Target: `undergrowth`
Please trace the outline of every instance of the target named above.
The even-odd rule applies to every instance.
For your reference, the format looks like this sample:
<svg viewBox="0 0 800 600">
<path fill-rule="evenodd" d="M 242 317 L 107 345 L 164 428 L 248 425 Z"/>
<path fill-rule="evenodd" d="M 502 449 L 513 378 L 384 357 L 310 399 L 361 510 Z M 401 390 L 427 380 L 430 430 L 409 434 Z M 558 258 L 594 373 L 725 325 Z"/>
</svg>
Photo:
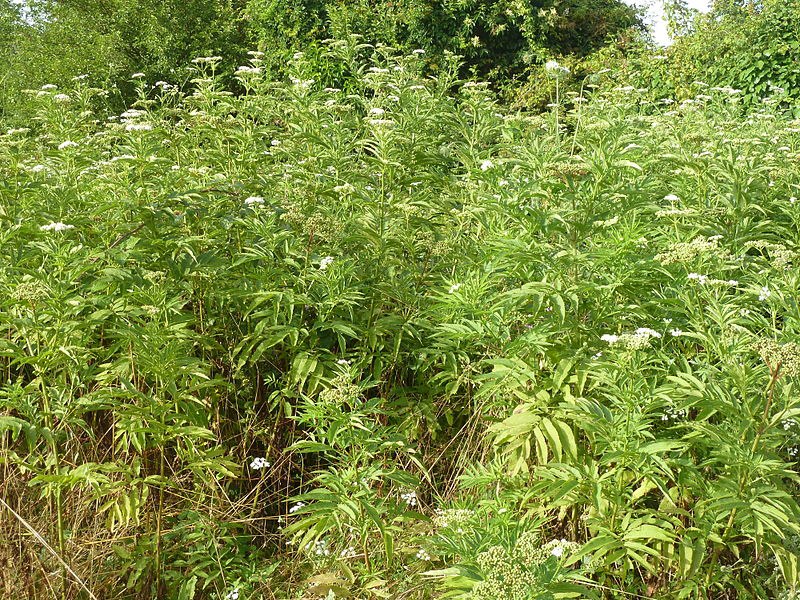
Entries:
<svg viewBox="0 0 800 600">
<path fill-rule="evenodd" d="M 288 82 L 266 81 L 257 55 L 237 72 L 245 95 L 223 90 L 212 57 L 197 59 L 191 89 L 134 78 L 140 99 L 120 116 L 104 113 L 103 91 L 84 85 L 30 92 L 37 116 L 27 127 L 0 134 L 0 432 L 0 591 L 5 598 L 509 598 L 791 598 L 798 582 L 798 394 L 800 128 L 775 94 L 755 113 L 741 110 L 735 90 L 696 85 L 695 97 L 679 104 L 647 101 L 647 90 L 610 87 L 601 74 L 586 79 L 583 96 L 561 94 L 545 116 L 509 112 L 481 82 L 457 81 L 455 63 L 425 79 L 419 53 L 399 57 L 379 50 L 371 64 L 354 63 L 352 46 L 331 44 L 329 61 L 342 61 L 354 76 L 350 90 L 323 89 L 310 78 L 302 54 L 294 57 Z"/>
</svg>

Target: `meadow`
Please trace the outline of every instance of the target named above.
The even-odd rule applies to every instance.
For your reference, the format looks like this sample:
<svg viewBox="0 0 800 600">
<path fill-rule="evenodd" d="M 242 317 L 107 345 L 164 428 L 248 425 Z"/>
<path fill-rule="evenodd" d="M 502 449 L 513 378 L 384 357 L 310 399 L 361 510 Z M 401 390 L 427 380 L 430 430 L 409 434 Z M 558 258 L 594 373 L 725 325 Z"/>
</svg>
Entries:
<svg viewBox="0 0 800 600">
<path fill-rule="evenodd" d="M 483 82 L 459 79 L 455 60 L 431 76 L 423 72 L 422 50 L 400 55 L 378 47 L 371 61 L 359 61 L 350 42 L 330 43 L 327 59 L 354 74 L 346 89 L 324 88 L 301 53 L 292 60 L 286 81 L 267 78 L 258 52 L 236 71 L 238 93 L 227 90 L 217 73 L 218 56 L 196 58 L 187 86 L 132 77 L 139 99 L 121 114 L 108 113 L 101 90 L 82 79 L 29 92 L 35 118 L 0 135 L 0 592 L 3 598 L 333 599 L 797 598 L 800 552 L 798 493 L 800 330 L 800 126 L 782 89 L 774 87 L 757 109 L 744 110 L 738 90 L 695 82 L 688 99 L 653 98 L 649 90 L 625 85 L 613 70 L 587 76 L 578 93 L 559 88 L 562 66 L 546 65 L 556 91 L 544 115 L 509 109 Z"/>
</svg>

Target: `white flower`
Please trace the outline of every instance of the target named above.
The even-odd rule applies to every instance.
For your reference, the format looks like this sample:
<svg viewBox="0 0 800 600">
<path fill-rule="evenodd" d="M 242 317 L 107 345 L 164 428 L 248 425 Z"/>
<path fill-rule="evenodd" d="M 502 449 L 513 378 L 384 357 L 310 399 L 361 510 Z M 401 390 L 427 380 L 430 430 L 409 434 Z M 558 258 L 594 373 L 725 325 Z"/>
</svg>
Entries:
<svg viewBox="0 0 800 600">
<path fill-rule="evenodd" d="M 563 556 L 564 550 L 563 546 L 560 545 L 554 546 L 551 551 L 551 555 L 557 558 L 559 558 Z"/>
<path fill-rule="evenodd" d="M 350 361 L 346 359 L 342 358 L 337 360 L 337 364 L 340 365 L 349 365 L 350 363 Z"/>
<path fill-rule="evenodd" d="M 61 103 L 66 103 L 70 101 L 70 97 L 66 94 L 61 93 L 59 94 L 55 94 L 53 97 L 54 100 Z"/>
<path fill-rule="evenodd" d="M 273 139 L 270 143 L 271 146 L 276 147 L 281 145 L 281 141 L 277 139 Z"/>
<path fill-rule="evenodd" d="M 74 225 L 68 224 L 61 222 L 52 222 L 47 225 L 40 226 L 40 230 L 45 231 L 51 231 L 60 232 L 72 229 L 74 229 Z"/>
<path fill-rule="evenodd" d="M 57 89 L 57 86 L 53 84 L 46 84 L 41 87 L 41 90 L 52 90 Z"/>
<path fill-rule="evenodd" d="M 694 273 L 689 273 L 687 277 L 691 280 L 696 280 L 700 285 L 704 285 L 707 281 L 707 276 L 705 275 Z"/>
<path fill-rule="evenodd" d="M 662 337 L 660 333 L 650 328 L 643 327 L 637 329 L 634 333 L 634 335 L 647 337 L 660 338 Z"/>
<path fill-rule="evenodd" d="M 334 259 L 332 256 L 327 256 L 322 259 L 321 260 L 319 264 L 319 270 L 325 271 L 323 270 L 325 270 L 333 263 Z"/>
<path fill-rule="evenodd" d="M 138 72 L 131 75 L 132 80 L 133 79 L 137 79 L 144 78 L 145 76 L 145 74 L 140 72 Z"/>
<path fill-rule="evenodd" d="M 195 64 L 208 63 L 213 63 L 221 60 L 223 58 L 220 56 L 210 56 L 206 57 L 198 57 L 190 61 Z"/>
<path fill-rule="evenodd" d="M 600 339 L 605 342 L 609 344 L 614 344 L 618 342 L 620 338 L 616 335 L 612 334 L 603 334 Z"/>
<path fill-rule="evenodd" d="M 486 171 L 490 169 L 494 166 L 494 163 L 490 160 L 486 159 L 481 162 L 480 167 L 481 171 Z"/>
<path fill-rule="evenodd" d="M 67 148 L 74 147 L 78 146 L 79 145 L 75 142 L 68 140 L 67 140 L 59 144 L 58 148 L 59 150 L 63 150 Z"/>
<path fill-rule="evenodd" d="M 452 294 L 456 292 L 461 288 L 461 284 L 459 283 L 453 283 L 455 284 L 451 285 L 448 291 L 449 294 Z"/>
<path fill-rule="evenodd" d="M 305 507 L 307 505 L 303 502 L 299 502 L 289 508 L 289 514 L 293 514 Z"/>
<path fill-rule="evenodd" d="M 665 196 L 664 195 L 664 200 L 671 202 L 676 202 L 680 200 L 680 199 L 677 195 L 673 194 L 669 194 Z"/>
<path fill-rule="evenodd" d="M 678 329 L 671 329 L 670 332 L 671 336 L 676 337 L 682 336 L 684 333 L 682 330 Z"/>
<path fill-rule="evenodd" d="M 326 556 L 330 555 L 330 551 L 327 544 L 327 541 L 323 539 L 319 540 L 316 540 L 312 545 L 311 541 L 302 548 L 307 551 L 312 550 L 316 556 Z"/>
<path fill-rule="evenodd" d="M 555 60 L 551 60 L 546 62 L 545 69 L 548 75 L 552 78 L 559 78 L 570 73 L 570 71 L 568 68 L 561 65 Z"/>
<path fill-rule="evenodd" d="M 771 295 L 771 292 L 767 286 L 763 286 L 760 291 L 759 300 L 760 301 L 764 301 L 768 299 Z"/>
<path fill-rule="evenodd" d="M 425 50 L 423 49 L 414 49 L 412 52 L 412 54 L 419 55 L 425 54 Z"/>
<path fill-rule="evenodd" d="M 418 502 L 417 496 L 415 491 L 411 491 L 406 493 L 401 494 L 401 498 L 408 506 L 413 508 L 417 506 Z"/>
<path fill-rule="evenodd" d="M 45 165 L 39 164 L 32 166 L 29 170 L 34 173 L 38 173 L 43 171 L 46 169 Z"/>
<path fill-rule="evenodd" d="M 354 558 L 358 555 L 357 554 L 356 550 L 351 546 L 349 546 L 341 551 L 340 556 L 342 558 L 347 559 Z"/>
<path fill-rule="evenodd" d="M 385 110 L 381 108 L 377 107 L 374 107 L 370 109 L 368 114 L 371 115 L 377 116 L 381 116 L 385 114 Z"/>
<path fill-rule="evenodd" d="M 247 198 L 244 200 L 245 205 L 250 206 L 258 204 L 260 205 L 265 203 L 264 198 L 259 196 L 251 196 Z"/>
<path fill-rule="evenodd" d="M 149 131 L 153 129 L 152 125 L 148 123 L 128 123 L 124 126 L 126 131 Z"/>
<path fill-rule="evenodd" d="M 238 600 L 239 596 L 239 592 L 238 589 L 234 589 L 229 592 L 225 595 L 225 600 Z"/>
<path fill-rule="evenodd" d="M 250 468 L 257 471 L 271 466 L 271 463 L 266 460 L 266 458 L 261 457 L 257 457 L 252 460 L 250 464 Z"/>
<path fill-rule="evenodd" d="M 431 557 L 425 549 L 421 548 L 417 551 L 416 556 L 416 558 L 423 561 L 430 561 Z"/>
</svg>

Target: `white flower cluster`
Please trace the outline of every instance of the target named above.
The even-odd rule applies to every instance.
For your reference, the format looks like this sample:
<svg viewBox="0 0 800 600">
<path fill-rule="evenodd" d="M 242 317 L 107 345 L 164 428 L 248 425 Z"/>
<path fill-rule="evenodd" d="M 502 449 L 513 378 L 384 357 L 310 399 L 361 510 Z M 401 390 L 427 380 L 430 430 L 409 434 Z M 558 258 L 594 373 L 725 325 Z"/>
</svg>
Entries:
<svg viewBox="0 0 800 600">
<path fill-rule="evenodd" d="M 66 140 L 58 145 L 58 149 L 60 150 L 64 150 L 71 147 L 77 147 L 78 145 L 77 143 L 70 140 Z"/>
<path fill-rule="evenodd" d="M 449 294 L 453 294 L 458 291 L 461 287 L 461 283 L 455 283 L 450 286 L 450 287 L 448 291 Z"/>
<path fill-rule="evenodd" d="M 797 426 L 797 421 L 794 419 L 790 418 L 785 420 L 782 423 L 784 430 L 788 430 L 792 428 Z"/>
<path fill-rule="evenodd" d="M 357 555 L 356 549 L 351 546 L 348 546 L 340 552 L 340 557 L 344 559 L 350 559 L 355 558 Z"/>
<path fill-rule="evenodd" d="M 415 491 L 411 491 L 401 494 L 401 499 L 410 507 L 416 507 L 418 504 L 418 499 Z"/>
<path fill-rule="evenodd" d="M 327 256 L 323 258 L 322 258 L 319 264 L 319 270 L 323 271 L 325 270 L 333 263 L 334 259 L 332 256 Z"/>
<path fill-rule="evenodd" d="M 330 550 L 327 541 L 324 539 L 319 539 L 314 542 L 310 542 L 306 544 L 302 549 L 307 552 L 312 552 L 317 556 L 330 556 Z"/>
<path fill-rule="evenodd" d="M 661 420 L 666 422 L 671 420 L 676 421 L 686 418 L 688 415 L 688 409 L 677 409 L 673 406 L 669 406 L 665 408 L 664 413 L 661 418 Z"/>
<path fill-rule="evenodd" d="M 569 74 L 571 72 L 568 68 L 561 65 L 555 60 L 551 60 L 545 63 L 545 69 L 549 77 L 557 79 Z"/>
<path fill-rule="evenodd" d="M 579 544 L 563 539 L 557 540 L 551 540 L 542 546 L 542 550 L 552 556 L 558 558 L 562 558 L 566 554 L 572 553 L 579 549 Z"/>
<path fill-rule="evenodd" d="M 289 508 L 289 514 L 293 514 L 297 512 L 306 506 L 307 505 L 303 502 L 299 502 Z"/>
<path fill-rule="evenodd" d="M 131 131 L 151 131 L 153 128 L 152 124 L 148 123 L 125 123 L 125 130 L 130 132 Z"/>
<path fill-rule="evenodd" d="M 74 225 L 68 224 L 61 222 L 52 222 L 47 225 L 40 226 L 40 231 L 50 231 L 61 232 L 69 230 L 74 229 Z"/>
<path fill-rule="evenodd" d="M 250 463 L 250 468 L 257 471 L 262 469 L 269 468 L 272 464 L 265 459 L 267 458 L 259 457 L 255 457 Z"/>
<path fill-rule="evenodd" d="M 259 205 L 263 205 L 265 202 L 264 198 L 259 196 L 251 196 L 245 199 L 244 204 L 248 206 Z"/>
<path fill-rule="evenodd" d="M 239 598 L 239 590 L 235 588 L 229 592 L 225 595 L 225 600 L 238 600 Z"/>
<path fill-rule="evenodd" d="M 208 56 L 206 57 L 198 57 L 191 60 L 192 64 L 203 64 L 214 63 L 218 62 L 222 60 L 222 56 Z"/>
<path fill-rule="evenodd" d="M 771 292 L 769 288 L 767 286 L 763 286 L 760 290 L 759 298 L 759 301 L 765 301 L 771 296 Z"/>
<path fill-rule="evenodd" d="M 259 74 L 263 71 L 260 67 L 256 67 L 244 65 L 237 67 L 236 72 L 238 74 Z"/>
<path fill-rule="evenodd" d="M 426 561 L 430 561 L 431 557 L 429 553 L 424 549 L 420 548 L 415 555 L 418 560 Z"/>
<path fill-rule="evenodd" d="M 706 275 L 695 273 L 689 273 L 687 278 L 692 281 L 696 281 L 700 285 L 719 285 L 738 286 L 739 283 L 738 280 L 722 280 L 718 279 L 710 278 Z"/>
<path fill-rule="evenodd" d="M 603 334 L 600 339 L 605 342 L 611 345 L 620 344 L 630 349 L 641 349 L 648 346 L 651 339 L 663 337 L 660 333 L 650 328 L 643 327 L 638 329 L 631 333 L 624 333 L 619 335 L 611 334 Z"/>
</svg>

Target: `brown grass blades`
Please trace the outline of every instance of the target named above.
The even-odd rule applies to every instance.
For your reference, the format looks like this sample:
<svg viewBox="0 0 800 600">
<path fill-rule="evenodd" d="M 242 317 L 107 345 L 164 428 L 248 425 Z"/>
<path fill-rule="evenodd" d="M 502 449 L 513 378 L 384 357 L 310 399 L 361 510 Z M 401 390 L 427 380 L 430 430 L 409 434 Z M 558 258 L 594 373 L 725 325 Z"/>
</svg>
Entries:
<svg viewBox="0 0 800 600">
<path fill-rule="evenodd" d="M 73 580 L 84 589 L 92 600 L 100 600 L 92 591 L 84 581 L 48 542 L 31 524 L 8 504 L 4 499 L 0 498 L 0 505 L 10 512 L 13 516 L 59 563 Z"/>
</svg>

